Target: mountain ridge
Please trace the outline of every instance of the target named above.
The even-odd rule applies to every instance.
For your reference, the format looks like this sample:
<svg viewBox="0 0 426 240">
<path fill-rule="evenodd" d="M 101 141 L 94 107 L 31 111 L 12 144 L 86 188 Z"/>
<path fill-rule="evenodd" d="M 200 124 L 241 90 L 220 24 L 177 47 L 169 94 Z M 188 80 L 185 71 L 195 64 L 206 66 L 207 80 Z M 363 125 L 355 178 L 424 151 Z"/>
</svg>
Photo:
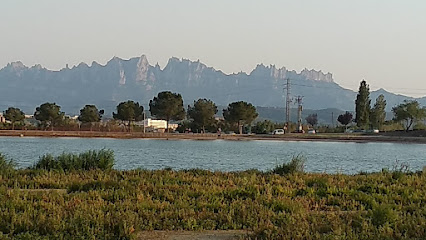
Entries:
<svg viewBox="0 0 426 240">
<path fill-rule="evenodd" d="M 19 69 L 31 69 L 35 68 L 40 70 L 43 69 L 52 72 L 60 72 L 66 70 L 72 70 L 80 68 L 104 67 L 108 66 L 111 62 L 116 61 L 120 61 L 129 62 L 137 60 L 141 60 L 146 65 L 157 68 L 161 71 L 163 71 L 172 63 L 199 64 L 205 68 L 212 69 L 227 76 L 239 75 L 240 74 L 250 75 L 254 72 L 259 68 L 264 68 L 271 69 L 271 71 L 274 71 L 276 77 L 283 76 L 282 71 L 287 71 L 286 67 L 276 68 L 275 64 L 266 65 L 262 63 L 257 64 L 257 66 L 249 73 L 242 71 L 235 73 L 226 73 L 221 70 L 217 70 L 213 67 L 209 67 L 205 64 L 200 61 L 199 59 L 195 61 L 185 58 L 180 59 L 176 57 L 170 57 L 166 65 L 162 69 L 158 63 L 154 66 L 150 64 L 145 54 L 140 57 L 133 57 L 128 59 L 124 59 L 119 57 L 114 56 L 103 65 L 96 61 L 92 61 L 91 65 L 87 64 L 86 62 L 82 62 L 69 68 L 67 63 L 67 66 L 58 70 L 54 70 L 48 69 L 44 67 L 40 64 L 34 64 L 33 66 L 29 66 L 25 65 L 22 61 L 14 61 L 7 64 L 7 65 L 0 69 L 0 71 L 10 68 Z M 288 72 L 290 72 L 306 76 L 306 78 L 312 80 L 334 82 L 331 72 L 324 73 L 322 70 L 318 70 L 305 68 L 298 72 L 296 70 L 292 70 Z"/>
<path fill-rule="evenodd" d="M 353 110 L 356 93 L 337 84 L 334 80 L 332 73 L 325 73 L 320 70 L 304 69 L 299 72 L 282 67 L 278 68 L 274 65 L 258 64 L 250 73 L 242 72 L 228 74 L 200 62 L 182 58 L 171 57 L 162 69 L 159 64 L 151 65 L 145 55 L 128 59 L 113 57 L 104 65 L 93 61 L 90 66 L 86 63 L 82 62 L 69 68 L 68 66 L 57 71 L 47 69 L 39 64 L 29 67 L 18 61 L 8 64 L 0 70 L 0 84 L 5 87 L 0 88 L 0 108 L 11 106 L 19 107 L 25 111 L 32 111 L 37 106 L 46 101 L 57 102 L 67 112 L 76 113 L 86 104 L 95 104 L 107 111 L 113 111 L 118 103 L 129 99 L 141 102 L 145 106 L 158 92 L 168 90 L 181 93 L 186 104 L 191 104 L 193 100 L 200 98 L 209 98 L 217 104 L 225 106 L 231 102 L 242 100 L 250 102 L 257 106 L 274 107 L 284 106 L 284 89 L 287 78 L 291 79 L 291 88 L 292 96 L 303 95 L 305 108 L 315 109 L 336 108 L 344 110 Z M 372 103 L 380 93 L 384 94 L 390 108 L 404 99 L 414 99 L 401 95 L 397 95 L 380 89 L 371 93 Z"/>
</svg>

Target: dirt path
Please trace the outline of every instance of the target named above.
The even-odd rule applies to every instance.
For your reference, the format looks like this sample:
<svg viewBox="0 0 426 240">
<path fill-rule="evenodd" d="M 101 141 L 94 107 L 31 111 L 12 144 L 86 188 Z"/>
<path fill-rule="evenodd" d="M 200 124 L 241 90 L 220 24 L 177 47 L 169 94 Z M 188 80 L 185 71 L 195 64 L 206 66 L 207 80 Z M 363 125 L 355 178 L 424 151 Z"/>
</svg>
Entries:
<svg viewBox="0 0 426 240">
<path fill-rule="evenodd" d="M 199 231 L 201 232 L 193 231 L 151 231 L 143 232 L 139 233 L 136 239 L 141 240 L 235 240 L 242 239 L 249 234 L 249 232 L 241 230 L 223 231 L 217 230 L 215 231 Z"/>
<path fill-rule="evenodd" d="M 182 139 L 193 140 L 215 140 L 219 139 L 224 140 L 242 141 L 257 140 L 292 141 L 310 141 L 333 142 L 388 142 L 411 143 L 419 143 L 426 144 L 426 137 L 407 135 L 403 132 L 388 134 L 371 135 L 351 134 L 298 134 L 276 135 L 246 135 L 223 134 L 220 136 L 211 133 L 203 134 L 169 134 L 159 133 L 123 132 L 69 131 L 46 131 L 30 130 L 26 131 L 22 130 L 0 130 L 0 136 L 31 137 L 66 137 L 89 138 L 117 138 L 121 139 L 144 138 L 155 139 L 178 140 Z"/>
</svg>

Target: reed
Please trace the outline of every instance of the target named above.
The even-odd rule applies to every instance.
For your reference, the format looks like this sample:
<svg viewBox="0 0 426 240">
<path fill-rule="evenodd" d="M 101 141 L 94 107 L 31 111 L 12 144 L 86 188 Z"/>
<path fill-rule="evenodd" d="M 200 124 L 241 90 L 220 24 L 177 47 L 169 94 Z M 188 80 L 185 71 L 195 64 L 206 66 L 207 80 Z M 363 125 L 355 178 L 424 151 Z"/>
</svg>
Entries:
<svg viewBox="0 0 426 240">
<path fill-rule="evenodd" d="M 7 173 L 11 172 L 15 170 L 16 164 L 12 159 L 8 159 L 6 156 L 1 153 L 0 154 L 0 173 Z"/>
<path fill-rule="evenodd" d="M 74 170 L 90 170 L 94 169 L 107 170 L 111 170 L 114 164 L 114 154 L 112 150 L 107 150 L 103 149 L 98 151 L 94 150 L 90 150 L 79 154 L 67 153 L 63 153 L 57 156 L 54 156 L 50 154 L 47 154 L 41 157 L 37 163 L 33 167 L 34 169 L 55 170 L 71 171 Z"/>
<path fill-rule="evenodd" d="M 306 160 L 306 158 L 301 155 L 296 155 L 298 156 L 293 156 L 291 160 L 287 163 L 284 163 L 280 165 L 277 165 L 272 171 L 272 173 L 283 175 L 298 173 L 303 173 L 304 171 L 304 167 Z"/>
</svg>

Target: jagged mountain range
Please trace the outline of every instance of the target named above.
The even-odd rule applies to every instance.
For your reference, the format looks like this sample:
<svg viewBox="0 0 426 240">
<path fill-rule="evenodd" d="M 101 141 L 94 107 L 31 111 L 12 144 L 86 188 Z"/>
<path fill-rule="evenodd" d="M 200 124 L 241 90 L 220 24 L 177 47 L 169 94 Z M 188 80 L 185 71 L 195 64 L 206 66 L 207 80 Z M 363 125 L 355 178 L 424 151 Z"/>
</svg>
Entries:
<svg viewBox="0 0 426 240">
<path fill-rule="evenodd" d="M 204 64 L 199 61 L 193 61 L 171 57 L 163 70 L 158 64 L 150 65 L 145 55 L 127 60 L 114 57 L 103 66 L 94 61 L 89 67 L 85 62 L 71 68 L 67 67 L 57 71 L 48 70 L 40 65 L 29 67 L 20 62 L 13 62 L 0 70 L 0 109 L 5 109 L 10 106 L 18 107 L 28 113 L 34 112 L 35 107 L 45 102 L 57 102 L 67 114 L 78 114 L 79 110 L 86 104 L 94 104 L 103 109 L 110 115 L 118 103 L 129 99 L 139 101 L 142 105 L 147 106 L 150 100 L 160 91 L 168 90 L 182 94 L 185 104 L 191 104 L 193 100 L 200 98 L 207 98 L 212 100 L 218 105 L 225 106 L 231 102 L 242 100 L 250 102 L 257 106 L 280 107 L 284 106 L 285 85 L 287 77 L 291 82 L 291 96 L 303 95 L 304 107 L 308 109 L 317 109 L 334 108 L 353 111 L 356 94 L 353 90 L 344 89 L 335 82 L 331 73 L 305 69 L 300 72 L 260 64 L 249 74 L 243 72 L 231 74 L 226 74 Z M 391 93 L 381 89 L 370 94 L 373 100 L 380 94 L 384 94 L 388 104 L 388 110 L 405 99 L 413 99 L 408 97 Z M 420 103 L 426 103 L 426 98 L 420 98 Z"/>
</svg>

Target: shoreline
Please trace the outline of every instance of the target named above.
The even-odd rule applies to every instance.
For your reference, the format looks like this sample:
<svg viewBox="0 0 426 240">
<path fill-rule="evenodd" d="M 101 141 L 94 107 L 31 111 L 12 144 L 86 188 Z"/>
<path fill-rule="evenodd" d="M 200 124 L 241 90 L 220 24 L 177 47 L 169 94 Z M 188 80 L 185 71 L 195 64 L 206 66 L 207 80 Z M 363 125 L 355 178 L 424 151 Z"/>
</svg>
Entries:
<svg viewBox="0 0 426 240">
<path fill-rule="evenodd" d="M 183 140 L 218 140 L 241 141 L 263 140 L 276 141 L 307 141 L 330 142 L 349 142 L 362 143 L 375 142 L 396 143 L 419 144 L 426 144 L 426 137 L 399 136 L 373 135 L 349 134 L 318 134 L 314 135 L 308 134 L 301 134 L 271 135 L 261 135 L 245 134 L 241 135 L 235 134 L 223 134 L 220 136 L 210 133 L 202 134 L 168 133 L 156 133 L 126 132 L 114 132 L 82 131 L 50 131 L 28 130 L 0 130 L 0 137 L 43 137 L 52 138 L 63 137 L 86 138 L 102 138 L 125 139 L 150 139 Z"/>
</svg>

